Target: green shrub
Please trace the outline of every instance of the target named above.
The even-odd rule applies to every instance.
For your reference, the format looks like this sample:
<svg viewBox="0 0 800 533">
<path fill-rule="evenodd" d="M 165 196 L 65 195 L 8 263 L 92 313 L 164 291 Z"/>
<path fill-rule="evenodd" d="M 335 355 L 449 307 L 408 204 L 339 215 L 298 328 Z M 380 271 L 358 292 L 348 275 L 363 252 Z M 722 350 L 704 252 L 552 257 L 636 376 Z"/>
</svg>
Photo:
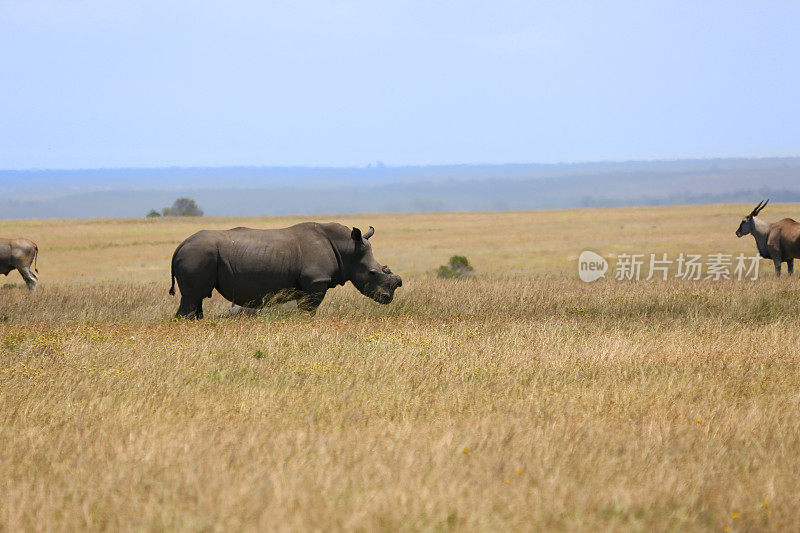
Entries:
<svg viewBox="0 0 800 533">
<path fill-rule="evenodd" d="M 456 255 L 451 257 L 449 260 L 448 265 L 441 265 L 437 272 L 438 277 L 443 278 L 463 278 L 470 277 L 474 274 L 474 270 L 465 256 L 460 256 Z"/>
</svg>

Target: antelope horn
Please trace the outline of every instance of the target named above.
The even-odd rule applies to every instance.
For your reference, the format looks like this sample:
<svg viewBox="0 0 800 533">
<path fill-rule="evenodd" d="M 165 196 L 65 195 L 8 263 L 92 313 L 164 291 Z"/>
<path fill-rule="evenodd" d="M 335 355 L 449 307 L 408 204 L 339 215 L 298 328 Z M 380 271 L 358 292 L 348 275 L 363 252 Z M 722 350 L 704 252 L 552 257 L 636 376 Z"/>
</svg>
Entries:
<svg viewBox="0 0 800 533">
<path fill-rule="evenodd" d="M 370 238 L 375 232 L 375 231 L 374 227 L 370 226 L 368 231 L 365 233 L 363 237 L 365 240 Z"/>
<path fill-rule="evenodd" d="M 749 216 L 756 216 L 759 212 L 759 210 L 763 207 L 762 203 L 764 202 L 762 201 L 752 210 Z"/>
<path fill-rule="evenodd" d="M 768 198 L 758 210 L 756 214 L 760 213 L 766 206 L 769 201 L 769 199 Z"/>
</svg>

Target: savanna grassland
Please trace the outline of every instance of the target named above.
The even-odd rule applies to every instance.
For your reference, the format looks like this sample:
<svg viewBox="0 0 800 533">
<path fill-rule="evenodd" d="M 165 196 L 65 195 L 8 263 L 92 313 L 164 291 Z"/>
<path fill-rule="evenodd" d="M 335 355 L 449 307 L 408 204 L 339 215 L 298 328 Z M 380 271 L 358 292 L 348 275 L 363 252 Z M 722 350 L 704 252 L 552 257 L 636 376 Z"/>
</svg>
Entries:
<svg viewBox="0 0 800 533">
<path fill-rule="evenodd" d="M 331 216 L 320 219 L 377 228 L 372 241 L 376 257 L 405 278 L 394 302 L 384 307 L 363 297 L 351 285 L 331 291 L 315 316 L 273 312 L 232 319 L 212 318 L 227 306 L 219 296 L 205 306 L 207 320 L 173 321 L 178 299 L 168 296 L 170 255 L 180 241 L 200 228 L 282 227 L 301 218 L 0 221 L 1 236 L 26 236 L 39 243 L 40 290 L 29 294 L 15 272 L 0 292 L 0 530 L 259 530 L 449 530 L 792 530 L 800 516 L 800 279 L 774 279 L 770 262 L 762 260 L 760 281 L 579 282 L 575 259 L 584 248 L 603 253 L 755 253 L 753 239 L 733 236 L 739 221 L 753 206 L 730 205 L 530 212 Z M 473 280 L 440 280 L 430 274 L 453 254 L 466 255 L 478 272 Z M 769 221 L 798 214 L 800 205 L 770 205 L 761 216 Z"/>
</svg>

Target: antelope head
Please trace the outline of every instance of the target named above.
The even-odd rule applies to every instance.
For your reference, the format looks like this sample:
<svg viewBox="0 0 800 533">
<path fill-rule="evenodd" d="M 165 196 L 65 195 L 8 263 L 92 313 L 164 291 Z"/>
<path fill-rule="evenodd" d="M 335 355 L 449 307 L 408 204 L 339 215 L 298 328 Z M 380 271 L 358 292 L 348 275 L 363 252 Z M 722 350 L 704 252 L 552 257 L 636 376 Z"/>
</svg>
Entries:
<svg viewBox="0 0 800 533">
<path fill-rule="evenodd" d="M 754 224 L 753 220 L 761 211 L 768 204 L 769 198 L 767 200 L 759 203 L 747 216 L 742 219 L 740 224 L 736 232 L 736 237 L 741 237 L 745 235 L 753 233 L 754 229 Z"/>
</svg>

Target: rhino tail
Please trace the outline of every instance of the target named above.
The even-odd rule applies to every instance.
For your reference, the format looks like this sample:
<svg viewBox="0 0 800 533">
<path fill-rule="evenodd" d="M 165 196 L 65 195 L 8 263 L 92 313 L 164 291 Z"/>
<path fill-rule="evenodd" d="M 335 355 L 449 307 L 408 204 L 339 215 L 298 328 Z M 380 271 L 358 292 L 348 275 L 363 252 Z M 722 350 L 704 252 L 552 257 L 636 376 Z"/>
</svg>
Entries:
<svg viewBox="0 0 800 533">
<path fill-rule="evenodd" d="M 180 245 L 173 255 L 173 257 L 171 263 L 171 287 L 169 291 L 170 296 L 174 296 L 175 294 L 175 277 L 174 270 L 175 256 L 177 255 L 177 251 L 180 249 Z"/>
<path fill-rule="evenodd" d="M 175 296 L 175 263 L 179 252 L 186 242 L 186 240 L 177 246 L 173 254 L 171 262 L 171 287 L 168 294 Z"/>
</svg>

